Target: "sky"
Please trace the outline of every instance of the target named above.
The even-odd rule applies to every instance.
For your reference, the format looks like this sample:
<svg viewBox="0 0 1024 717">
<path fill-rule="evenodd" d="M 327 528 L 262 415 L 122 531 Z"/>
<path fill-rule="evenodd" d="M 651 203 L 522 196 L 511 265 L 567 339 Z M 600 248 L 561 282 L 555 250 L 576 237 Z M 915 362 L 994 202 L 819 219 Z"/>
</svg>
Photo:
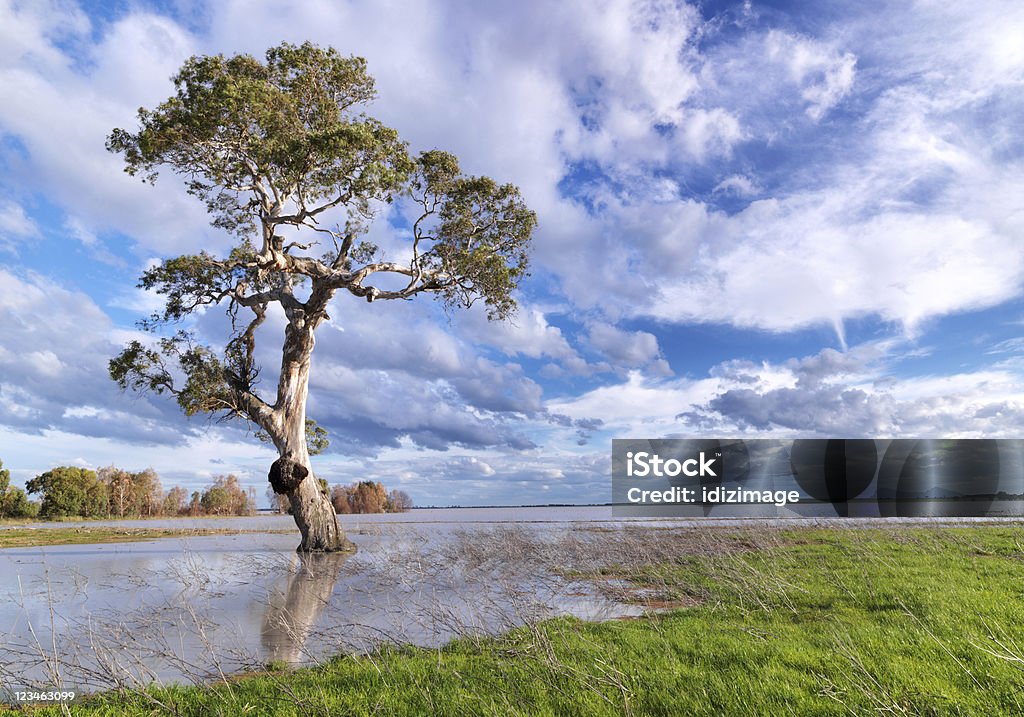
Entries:
<svg viewBox="0 0 1024 717">
<path fill-rule="evenodd" d="M 107 375 L 107 364 L 160 302 L 135 286 L 141 272 L 163 258 L 230 246 L 173 173 L 149 186 L 129 176 L 103 145 L 112 128 L 135 128 L 138 107 L 153 107 L 172 93 L 171 75 L 193 54 L 262 54 L 283 41 L 312 42 L 366 58 L 379 93 L 369 112 L 401 133 L 414 152 L 440 147 L 457 155 L 465 171 L 515 183 L 538 217 L 529 278 L 519 287 L 515 319 L 494 324 L 478 309 L 448 314 L 432 299 L 372 303 L 338 295 L 315 348 L 309 414 L 328 430 L 332 445 L 313 465 L 331 484 L 370 479 L 407 491 L 419 506 L 608 502 L 611 439 L 675 437 L 1023 437 L 1024 411 L 1024 4 L 1017 2 L 641 2 L 624 0 L 502 3 L 461 0 L 256 2 L 171 0 L 90 3 L 0 0 L 0 456 L 17 485 L 56 465 L 156 468 L 164 484 L 199 489 L 218 474 L 234 473 L 262 494 L 273 453 L 239 425 L 184 418 L 171 399 L 122 393 Z M 369 238 L 397 254 L 404 244 L 401 206 L 380 211 Z M 283 319 L 272 314 L 260 335 L 260 355 L 270 376 L 278 363 Z M 228 319 L 216 308 L 196 317 L 194 328 L 211 342 L 223 337 Z"/>
</svg>

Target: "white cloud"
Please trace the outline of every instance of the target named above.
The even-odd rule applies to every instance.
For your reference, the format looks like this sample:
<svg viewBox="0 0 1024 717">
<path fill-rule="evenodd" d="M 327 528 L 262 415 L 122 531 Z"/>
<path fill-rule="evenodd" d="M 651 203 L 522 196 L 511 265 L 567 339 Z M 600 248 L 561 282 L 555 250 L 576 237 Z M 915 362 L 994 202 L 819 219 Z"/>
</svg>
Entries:
<svg viewBox="0 0 1024 717">
<path fill-rule="evenodd" d="M 729 239 L 710 250 L 682 280 L 665 280 L 658 298 L 641 312 L 670 321 L 716 321 L 749 327 L 786 330 L 873 314 L 913 330 L 924 318 L 1001 303 L 1018 293 L 1024 264 L 1013 237 L 994 232 L 984 223 L 953 215 L 891 212 L 852 223 L 843 221 L 848 208 L 838 198 L 825 195 L 816 202 L 810 197 L 784 202 L 757 203 L 729 222 Z"/>
<path fill-rule="evenodd" d="M 713 193 L 719 193 L 744 197 L 756 196 L 763 190 L 757 183 L 747 176 L 741 175 L 730 175 L 717 184 L 713 189 Z"/>
<path fill-rule="evenodd" d="M 614 365 L 626 368 L 644 368 L 650 373 L 657 375 L 666 375 L 671 373 L 667 363 L 663 360 L 656 335 L 643 331 L 626 331 L 605 323 L 593 323 L 589 329 L 587 339 L 592 348 L 601 353 Z"/>
<path fill-rule="evenodd" d="M 19 204 L 9 200 L 0 201 L 0 249 L 14 250 L 21 240 L 40 236 L 39 229 L 37 225 L 26 213 L 23 207 Z"/>
<path fill-rule="evenodd" d="M 578 397 L 548 403 L 550 411 L 574 417 L 600 416 L 611 435 L 665 437 L 676 435 L 745 436 L 985 437 L 1016 436 L 1024 426 L 1024 391 L 1019 367 L 993 366 L 947 375 L 923 375 L 904 379 L 894 374 L 902 360 L 911 358 L 916 351 L 904 342 L 873 342 L 852 347 L 847 354 L 827 349 L 817 354 L 776 364 L 731 361 L 715 366 L 705 379 L 656 379 L 634 372 L 622 383 L 600 387 Z"/>
<path fill-rule="evenodd" d="M 67 57 L 55 46 L 57 42 L 81 37 L 90 31 L 91 24 L 87 16 L 73 3 L 50 0 L 28 3 L 16 3 L 11 0 L 3 0 L 0 4 L 0 17 L 4 18 L 0 26 L 0 64 L 5 65 L 16 62 L 29 61 L 44 71 L 63 71 L 68 65 Z"/>
<path fill-rule="evenodd" d="M 93 235 L 112 230 L 125 233 L 157 251 L 197 250 L 212 237 L 202 206 L 186 195 L 174 176 L 163 177 L 156 190 L 122 173 L 122 161 L 105 150 L 105 139 L 114 127 L 132 127 L 139 105 L 152 106 L 171 93 L 170 77 L 193 49 L 187 34 L 165 17 L 134 13 L 103 27 L 98 45 L 90 44 L 90 25 L 73 6 L 54 2 L 50 14 L 33 4 L 0 7 L 1 24 L 19 28 L 18 50 L 0 55 L 0 82 L 5 88 L 5 102 L 0 105 L 0 135 L 17 139 L 18 148 L 0 148 L 0 158 L 19 168 L 21 192 L 37 192 L 72 215 L 80 231 Z M 77 63 L 60 49 L 57 40 L 79 54 Z"/>
<path fill-rule="evenodd" d="M 532 358 L 548 358 L 571 363 L 577 363 L 582 360 L 558 327 L 551 325 L 542 309 L 531 305 L 521 305 L 516 313 L 509 321 L 491 321 L 487 319 L 485 310 L 478 308 L 463 313 L 456 319 L 457 326 L 473 339 L 486 345 L 498 348 L 508 356 L 520 355 Z"/>
<path fill-rule="evenodd" d="M 767 59 L 782 62 L 787 69 L 791 81 L 800 87 L 800 95 L 806 103 L 806 114 L 813 120 L 819 120 L 844 97 L 850 92 L 854 82 L 856 58 L 851 52 L 839 52 L 813 40 L 774 30 L 768 33 L 765 41 Z"/>
</svg>

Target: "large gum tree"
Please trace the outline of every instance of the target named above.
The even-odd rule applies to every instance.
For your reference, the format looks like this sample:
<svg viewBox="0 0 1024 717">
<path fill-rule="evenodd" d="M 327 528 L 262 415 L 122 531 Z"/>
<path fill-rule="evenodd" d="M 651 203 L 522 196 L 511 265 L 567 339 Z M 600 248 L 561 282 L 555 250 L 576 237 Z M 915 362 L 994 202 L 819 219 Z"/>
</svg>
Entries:
<svg viewBox="0 0 1024 717">
<path fill-rule="evenodd" d="M 514 185 L 462 174 L 456 157 L 436 149 L 412 156 L 398 133 L 362 111 L 376 94 L 364 60 L 309 44 L 272 47 L 262 61 L 248 55 L 191 57 L 173 79 L 176 93 L 153 110 L 139 109 L 137 131 L 115 129 L 107 139 L 107 149 L 124 157 L 127 172 L 152 183 L 163 168 L 181 176 L 188 192 L 204 201 L 214 226 L 231 236 L 231 249 L 168 258 L 142 275 L 139 285 L 165 297 L 163 309 L 139 324 L 154 334 L 151 342 L 132 341 L 110 363 L 110 375 L 124 389 L 173 395 L 186 415 L 204 414 L 248 421 L 279 453 L 268 474 L 274 492 L 287 496 L 302 537 L 301 552 L 337 551 L 350 548 L 310 462 L 306 409 L 316 329 L 327 320 L 331 302 L 339 291 L 372 302 L 433 293 L 448 309 L 483 302 L 491 319 L 504 319 L 516 308 L 512 293 L 526 272 L 529 243 L 537 220 Z M 258 390 L 257 331 L 276 304 L 286 319 L 276 391 Z M 395 201 L 408 221 L 408 243 L 399 259 L 387 260 L 364 238 L 374 216 Z M 172 328 L 193 313 L 215 305 L 225 307 L 231 337 L 216 348 L 203 344 L 189 328 Z M 361 304 L 345 302 L 344 309 L 353 310 Z"/>
</svg>

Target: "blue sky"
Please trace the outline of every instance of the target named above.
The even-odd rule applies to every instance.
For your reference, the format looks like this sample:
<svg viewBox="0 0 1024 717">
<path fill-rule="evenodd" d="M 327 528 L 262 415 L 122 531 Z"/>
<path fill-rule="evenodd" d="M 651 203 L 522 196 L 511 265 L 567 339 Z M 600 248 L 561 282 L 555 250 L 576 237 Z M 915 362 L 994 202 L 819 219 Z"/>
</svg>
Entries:
<svg viewBox="0 0 1024 717">
<path fill-rule="evenodd" d="M 517 183 L 539 218 L 530 279 L 520 288 L 520 313 L 510 324 L 491 324 L 476 310 L 448 317 L 429 299 L 398 304 L 339 298 L 315 351 L 310 410 L 334 441 L 315 469 L 332 483 L 371 478 L 407 490 L 419 504 L 487 504 L 607 501 L 611 438 L 681 436 L 1020 437 L 1024 413 L 1024 248 L 1024 7 L 1014 2 L 819 3 L 639 2 L 486 3 L 464 2 L 13 2 L 0 0 L 0 456 L 18 484 L 57 464 L 157 469 L 166 485 L 203 486 L 215 474 L 233 472 L 262 492 L 271 453 L 241 428 L 182 418 L 171 401 L 120 394 L 105 366 L 155 303 L 134 285 L 143 268 L 162 257 L 228 246 L 172 175 L 149 187 L 125 175 L 103 141 L 113 127 L 133 127 L 136 108 L 155 105 L 171 92 L 170 76 L 190 54 L 262 52 L 282 41 L 312 41 L 366 57 L 380 92 L 372 113 L 401 132 L 415 151 L 438 147 L 457 153 L 467 171 Z M 370 237 L 396 256 L 403 251 L 401 207 L 380 214 Z M 266 371 L 273 372 L 282 323 L 272 316 L 261 335 Z M 224 316 L 210 310 L 194 324 L 211 341 L 223 336 Z"/>
</svg>

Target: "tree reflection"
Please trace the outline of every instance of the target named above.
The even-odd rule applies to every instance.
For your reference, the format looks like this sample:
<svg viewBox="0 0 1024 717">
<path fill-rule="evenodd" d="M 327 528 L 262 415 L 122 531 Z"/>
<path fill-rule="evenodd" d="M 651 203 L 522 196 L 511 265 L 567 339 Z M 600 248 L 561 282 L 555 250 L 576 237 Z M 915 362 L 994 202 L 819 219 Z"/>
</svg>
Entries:
<svg viewBox="0 0 1024 717">
<path fill-rule="evenodd" d="M 272 594 L 264 614 L 261 635 L 261 642 L 267 662 L 281 661 L 291 663 L 301 662 L 304 652 L 306 639 L 330 600 L 343 565 L 352 553 L 298 553 L 290 568 L 286 589 Z"/>
</svg>

